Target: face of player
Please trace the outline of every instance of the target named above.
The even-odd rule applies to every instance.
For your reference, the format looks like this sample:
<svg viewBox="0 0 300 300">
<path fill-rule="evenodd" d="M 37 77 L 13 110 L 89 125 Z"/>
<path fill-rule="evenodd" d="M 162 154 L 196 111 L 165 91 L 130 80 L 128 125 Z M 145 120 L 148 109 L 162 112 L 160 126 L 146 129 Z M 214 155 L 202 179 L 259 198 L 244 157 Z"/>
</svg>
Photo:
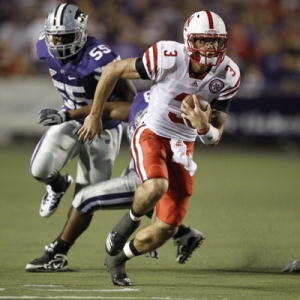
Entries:
<svg viewBox="0 0 300 300">
<path fill-rule="evenodd" d="M 52 36 L 53 44 L 56 45 L 64 45 L 71 44 L 73 41 L 74 43 L 75 35 L 74 33 L 70 33 L 72 34 L 60 35 L 54 35 Z"/>
<path fill-rule="evenodd" d="M 217 53 L 214 51 L 218 50 L 219 46 L 219 39 L 217 38 L 208 38 L 202 39 L 200 38 L 195 40 L 195 47 L 200 50 L 199 51 L 202 57 L 203 56 L 209 57 L 213 57 L 217 56 Z"/>
</svg>

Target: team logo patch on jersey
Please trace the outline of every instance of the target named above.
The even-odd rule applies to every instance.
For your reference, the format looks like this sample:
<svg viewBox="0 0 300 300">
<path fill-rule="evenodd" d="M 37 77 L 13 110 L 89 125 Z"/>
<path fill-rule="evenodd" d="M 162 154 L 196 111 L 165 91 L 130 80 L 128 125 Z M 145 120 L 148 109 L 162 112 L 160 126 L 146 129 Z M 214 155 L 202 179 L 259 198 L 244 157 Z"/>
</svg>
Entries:
<svg viewBox="0 0 300 300">
<path fill-rule="evenodd" d="M 220 80 L 219 79 L 215 79 L 210 82 L 209 87 L 210 92 L 216 94 L 214 93 L 218 93 L 224 86 L 224 83 Z"/>
</svg>

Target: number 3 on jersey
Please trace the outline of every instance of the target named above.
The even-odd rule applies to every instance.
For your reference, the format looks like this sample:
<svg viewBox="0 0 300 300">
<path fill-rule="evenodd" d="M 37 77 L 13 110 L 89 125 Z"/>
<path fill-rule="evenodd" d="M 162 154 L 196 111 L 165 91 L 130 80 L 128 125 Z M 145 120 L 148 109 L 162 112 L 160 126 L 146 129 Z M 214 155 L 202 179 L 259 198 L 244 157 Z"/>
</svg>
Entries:
<svg viewBox="0 0 300 300">
<path fill-rule="evenodd" d="M 168 116 L 170 120 L 174 123 L 177 123 L 184 124 L 182 117 L 178 117 L 175 113 L 169 112 Z M 176 57 L 177 55 L 177 51 L 175 50 L 171 52 L 170 52 L 166 50 L 164 52 L 164 56 L 169 57 Z M 182 95 L 179 95 L 175 97 L 175 100 L 180 101 L 182 101 L 187 94 L 184 94 L 183 98 Z"/>
<path fill-rule="evenodd" d="M 169 56 L 176 57 L 177 55 L 177 51 L 175 50 L 172 52 L 168 52 L 166 49 L 164 52 L 164 56 L 168 57 Z"/>
<path fill-rule="evenodd" d="M 174 123 L 184 124 L 183 118 L 180 116 L 178 116 L 174 113 L 173 112 L 169 112 L 168 116 L 170 120 Z M 186 93 L 182 93 L 178 95 L 173 99 L 180 102 L 180 104 L 183 100 L 188 94 Z"/>
</svg>

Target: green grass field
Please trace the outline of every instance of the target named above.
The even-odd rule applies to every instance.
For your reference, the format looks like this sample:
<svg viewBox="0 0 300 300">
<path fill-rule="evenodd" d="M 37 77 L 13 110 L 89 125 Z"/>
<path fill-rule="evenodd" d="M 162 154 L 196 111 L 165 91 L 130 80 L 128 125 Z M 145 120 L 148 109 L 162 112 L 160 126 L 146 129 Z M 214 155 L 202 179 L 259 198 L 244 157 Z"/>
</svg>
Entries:
<svg viewBox="0 0 300 300">
<path fill-rule="evenodd" d="M 295 259 L 300 260 L 300 184 L 299 180 L 300 168 L 300 157 L 288 157 L 284 153 L 242 149 L 235 151 L 220 144 L 217 148 L 208 148 L 201 145 L 196 146 L 195 159 L 198 165 L 195 191 L 190 203 L 189 210 L 184 223 L 200 230 L 206 235 L 206 239 L 201 247 L 194 252 L 190 260 L 184 265 L 177 264 L 175 260 L 176 249 L 171 240 L 159 250 L 160 258 L 156 260 L 141 256 L 127 262 L 127 272 L 134 285 L 127 288 L 113 286 L 103 263 L 105 255 L 104 244 L 107 234 L 119 218 L 123 215 L 124 211 L 98 211 L 89 229 L 81 236 L 68 254 L 69 264 L 72 271 L 61 273 L 25 273 L 25 265 L 33 259 L 43 255 L 44 245 L 48 245 L 60 232 L 66 220 L 66 216 L 72 200 L 72 188 L 68 191 L 55 215 L 47 219 L 43 219 L 39 216 L 38 211 L 41 199 L 45 192 L 45 187 L 34 180 L 28 173 L 29 162 L 34 145 L 18 147 L 0 148 L 0 184 L 1 188 L 0 201 L 1 206 L 0 213 L 1 232 L 0 239 L 1 266 L 0 273 L 0 299 L 187 299 L 220 300 L 263 299 L 263 300 L 300 299 L 300 275 L 280 273 L 281 268 L 287 263 Z M 118 176 L 129 160 L 129 153 L 126 145 L 117 160 L 113 177 Z M 76 161 L 63 169 L 75 177 Z M 143 226 L 149 222 L 145 217 Z"/>
</svg>

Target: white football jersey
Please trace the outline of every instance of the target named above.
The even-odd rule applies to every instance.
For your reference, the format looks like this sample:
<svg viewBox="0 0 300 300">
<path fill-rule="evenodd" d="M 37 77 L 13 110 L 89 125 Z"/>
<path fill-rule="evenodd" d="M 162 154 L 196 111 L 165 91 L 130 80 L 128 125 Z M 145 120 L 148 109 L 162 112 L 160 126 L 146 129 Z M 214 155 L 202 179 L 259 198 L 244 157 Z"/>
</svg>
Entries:
<svg viewBox="0 0 300 300">
<path fill-rule="evenodd" d="M 194 141 L 197 136 L 196 130 L 190 128 L 185 125 L 181 116 L 181 105 L 182 101 L 187 94 L 197 94 L 202 96 L 210 103 L 215 99 L 219 101 L 231 99 L 238 91 L 240 84 L 240 71 L 237 65 L 227 56 L 220 65 L 212 67 L 210 71 L 199 78 L 194 78 L 189 72 L 189 66 L 190 60 L 185 51 L 183 44 L 172 41 L 161 41 L 148 49 L 143 56 L 143 63 L 148 75 L 152 82 L 148 111 L 145 121 L 146 125 L 154 132 L 163 137 L 187 141 Z"/>
</svg>

